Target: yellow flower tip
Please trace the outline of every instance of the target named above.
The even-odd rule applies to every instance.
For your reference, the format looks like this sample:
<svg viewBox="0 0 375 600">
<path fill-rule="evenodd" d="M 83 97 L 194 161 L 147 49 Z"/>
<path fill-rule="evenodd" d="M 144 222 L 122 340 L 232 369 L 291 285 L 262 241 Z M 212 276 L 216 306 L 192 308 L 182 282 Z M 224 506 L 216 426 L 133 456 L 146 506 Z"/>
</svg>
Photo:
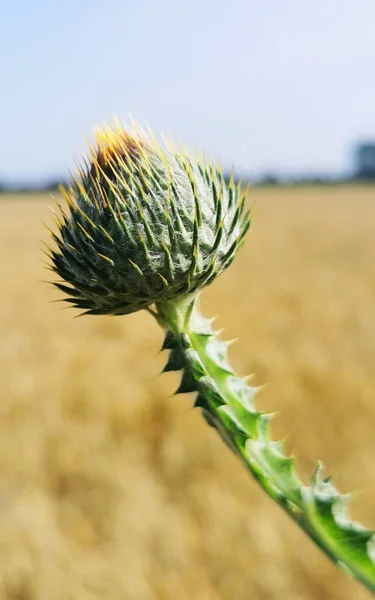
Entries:
<svg viewBox="0 0 375 600">
<path fill-rule="evenodd" d="M 106 125 L 100 128 L 96 128 L 94 131 L 95 144 L 90 144 L 90 152 L 91 174 L 95 177 L 103 175 L 113 179 L 113 171 L 120 165 L 124 168 L 134 166 L 143 162 L 146 157 L 146 152 L 153 149 L 149 139 L 140 129 L 128 131 L 123 128 L 117 121 L 116 126 L 112 127 Z"/>
</svg>

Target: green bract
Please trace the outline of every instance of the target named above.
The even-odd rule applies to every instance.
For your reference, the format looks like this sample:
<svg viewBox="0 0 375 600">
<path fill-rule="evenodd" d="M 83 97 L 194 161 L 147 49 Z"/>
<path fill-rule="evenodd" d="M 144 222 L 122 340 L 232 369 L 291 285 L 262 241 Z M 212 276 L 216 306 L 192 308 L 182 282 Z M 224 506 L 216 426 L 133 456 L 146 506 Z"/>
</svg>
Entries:
<svg viewBox="0 0 375 600">
<path fill-rule="evenodd" d="M 53 236 L 58 246 L 52 253 L 54 269 L 71 287 L 56 282 L 58 287 L 71 296 L 69 301 L 93 314 L 127 314 L 193 291 L 209 283 L 230 264 L 241 244 L 250 223 L 249 213 L 244 212 L 245 193 L 231 180 L 227 185 L 219 168 L 180 153 L 174 148 L 162 149 L 152 137 L 147 137 L 138 131 L 132 134 L 119 128 L 103 130 L 96 135 L 97 147 L 91 149 L 91 160 L 81 172 L 69 189 L 62 189 L 70 210 L 70 215 L 63 215 L 59 225 L 59 236 Z"/>
</svg>

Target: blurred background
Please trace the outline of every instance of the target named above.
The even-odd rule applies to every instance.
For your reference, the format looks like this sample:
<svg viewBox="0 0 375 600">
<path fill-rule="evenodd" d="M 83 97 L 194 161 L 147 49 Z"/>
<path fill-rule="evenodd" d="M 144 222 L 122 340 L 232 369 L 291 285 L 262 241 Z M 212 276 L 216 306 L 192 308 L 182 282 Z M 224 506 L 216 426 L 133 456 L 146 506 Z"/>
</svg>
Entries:
<svg viewBox="0 0 375 600">
<path fill-rule="evenodd" d="M 0 121 L 0 259 L 2 278 L 0 309 L 0 598 L 6 600 L 89 600 L 99 599 L 172 600 L 367 599 L 371 595 L 337 569 L 264 494 L 214 432 L 209 429 L 187 395 L 174 397 L 178 374 L 159 375 L 167 357 L 159 353 L 163 333 L 146 312 L 121 318 L 85 317 L 55 301 L 61 296 L 43 280 L 51 280 L 39 246 L 48 238 L 42 222 L 50 223 L 49 206 L 59 199 L 58 181 L 67 181 L 95 126 L 132 115 L 137 121 L 220 160 L 225 171 L 253 183 L 248 202 L 255 214 L 247 243 L 232 267 L 201 295 L 204 315 L 215 316 L 226 338 L 240 338 L 231 349 L 232 364 L 240 374 L 255 373 L 255 382 L 265 385 L 257 400 L 260 409 L 280 411 L 273 425 L 274 437 L 288 435 L 288 446 L 298 457 L 298 472 L 307 483 L 317 459 L 323 459 L 341 491 L 361 491 L 352 504 L 352 516 L 375 528 L 374 420 L 375 360 L 375 121 L 374 38 L 375 6 L 372 0 L 317 0 L 313 3 L 241 0 L 139 1 L 32 3 L 20 0 L 3 6 L 0 24 L 0 47 L 2 82 Z"/>
</svg>

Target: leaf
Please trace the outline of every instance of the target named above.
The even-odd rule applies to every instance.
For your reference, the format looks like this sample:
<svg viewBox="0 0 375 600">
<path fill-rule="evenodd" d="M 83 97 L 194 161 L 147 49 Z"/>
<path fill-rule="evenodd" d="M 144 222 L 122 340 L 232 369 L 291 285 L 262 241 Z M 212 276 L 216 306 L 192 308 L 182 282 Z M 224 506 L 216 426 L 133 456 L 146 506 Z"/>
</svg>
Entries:
<svg viewBox="0 0 375 600">
<path fill-rule="evenodd" d="M 322 465 L 318 464 L 309 487 L 304 485 L 297 476 L 294 466 L 294 457 L 289 457 L 284 454 L 282 441 L 272 441 L 268 425 L 273 415 L 257 411 L 253 401 L 258 388 L 250 387 L 244 379 L 236 376 L 229 365 L 227 358 L 227 343 L 216 340 L 209 321 L 203 319 L 196 310 L 191 315 L 182 314 L 183 306 L 179 318 L 170 323 L 166 320 L 167 333 L 163 347 L 172 349 L 165 370 L 183 369 L 182 380 L 177 392 L 199 391 L 194 405 L 201 408 L 206 422 L 217 430 L 224 441 L 242 460 L 266 493 L 279 504 L 326 554 L 343 570 L 352 575 L 375 593 L 375 533 L 350 520 L 346 513 L 350 495 L 341 495 L 328 478 L 322 478 Z M 176 323 L 185 323 L 183 330 L 177 329 Z"/>
</svg>

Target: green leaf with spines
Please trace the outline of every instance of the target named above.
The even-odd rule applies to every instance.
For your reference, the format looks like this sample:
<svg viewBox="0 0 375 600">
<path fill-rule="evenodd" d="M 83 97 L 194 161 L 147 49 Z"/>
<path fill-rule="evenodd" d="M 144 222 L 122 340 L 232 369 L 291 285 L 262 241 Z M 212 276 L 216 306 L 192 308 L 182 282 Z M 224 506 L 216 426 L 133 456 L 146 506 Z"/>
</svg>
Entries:
<svg viewBox="0 0 375 600">
<path fill-rule="evenodd" d="M 253 404 L 257 389 L 248 385 L 244 379 L 236 376 L 229 366 L 226 355 L 227 344 L 216 340 L 209 321 L 201 317 L 196 308 L 194 299 L 179 302 L 156 305 L 158 321 L 166 331 L 165 348 L 172 348 L 168 362 L 175 367 L 180 364 L 183 371 L 181 383 L 176 393 L 188 391 L 198 391 L 194 405 L 200 408 L 207 423 L 218 431 L 224 441 L 242 460 L 255 478 L 272 499 L 276 501 L 325 553 L 343 570 L 356 578 L 375 593 L 375 533 L 352 521 L 345 515 L 349 496 L 339 493 L 328 478 L 323 479 L 321 473 L 323 467 L 319 464 L 313 475 L 310 487 L 299 480 L 294 468 L 294 457 L 285 456 L 282 443 L 270 439 L 269 424 L 272 414 L 258 412 Z"/>
<path fill-rule="evenodd" d="M 193 373 L 191 368 L 187 364 L 183 371 L 180 384 L 176 390 L 175 394 L 195 392 L 198 390 L 198 386 L 196 378 Z"/>
<path fill-rule="evenodd" d="M 185 354 L 180 344 L 170 351 L 168 360 L 163 370 L 165 372 L 175 371 L 183 369 L 185 367 L 186 361 Z"/>
<path fill-rule="evenodd" d="M 170 331 L 168 330 L 165 335 L 161 349 L 162 351 L 165 350 L 172 350 L 179 347 L 179 342 L 175 335 Z"/>
</svg>

